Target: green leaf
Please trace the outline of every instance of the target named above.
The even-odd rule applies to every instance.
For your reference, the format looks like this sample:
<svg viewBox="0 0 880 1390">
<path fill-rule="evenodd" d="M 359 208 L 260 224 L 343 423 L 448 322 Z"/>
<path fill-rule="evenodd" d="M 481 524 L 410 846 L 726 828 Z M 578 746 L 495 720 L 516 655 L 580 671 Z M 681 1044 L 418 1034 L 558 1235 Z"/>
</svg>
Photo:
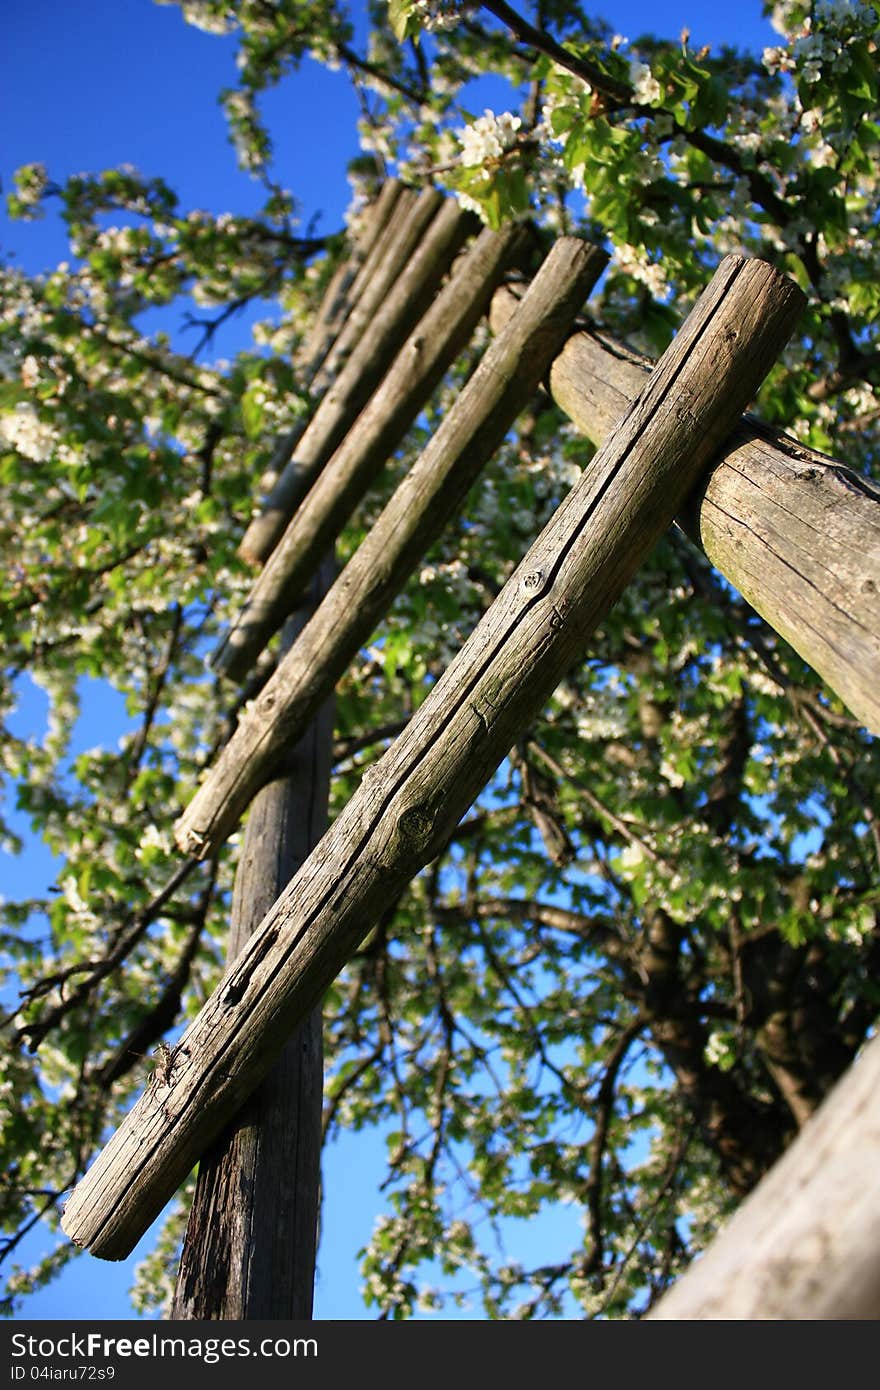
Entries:
<svg viewBox="0 0 880 1390">
<path fill-rule="evenodd" d="M 241 399 L 240 406 L 241 414 L 246 434 L 250 438 L 255 438 L 261 433 L 264 417 L 264 405 L 262 398 L 266 392 L 261 382 L 255 382 L 246 390 Z"/>
<path fill-rule="evenodd" d="M 850 283 L 846 290 L 846 294 L 851 310 L 868 323 L 874 323 L 880 316 L 880 282 L 872 279 L 860 279 Z"/>
<path fill-rule="evenodd" d="M 416 37 L 421 33 L 422 23 L 415 11 L 415 0 L 388 0 L 389 20 L 392 30 L 399 42 L 403 42 L 410 37 Z"/>
</svg>

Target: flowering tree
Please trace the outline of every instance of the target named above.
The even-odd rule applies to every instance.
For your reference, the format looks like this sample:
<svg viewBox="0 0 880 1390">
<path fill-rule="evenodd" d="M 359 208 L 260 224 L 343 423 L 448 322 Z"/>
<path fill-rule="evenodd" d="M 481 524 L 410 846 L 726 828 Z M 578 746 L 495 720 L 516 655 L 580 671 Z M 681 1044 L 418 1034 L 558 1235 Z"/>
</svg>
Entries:
<svg viewBox="0 0 880 1390">
<path fill-rule="evenodd" d="M 48 693 L 52 713 L 42 741 L 4 733 L 1 759 L 17 805 L 64 864 L 54 893 L 1 905 L 9 1046 L 3 1049 L 3 1212 L 9 1310 L 76 1253 L 66 1240 L 35 1270 L 16 1269 L 18 1241 L 38 1219 L 55 1225 L 58 1205 L 143 1081 L 143 1057 L 198 1009 L 221 967 L 237 838 L 198 866 L 175 855 L 169 830 L 272 661 L 239 690 L 211 675 L 205 660 L 251 584 L 236 549 L 274 444 L 311 406 L 290 362 L 345 244 L 302 236 L 260 115 L 260 95 L 309 56 L 346 69 L 360 96 L 362 156 L 352 168 L 351 229 L 384 176 L 436 183 L 493 226 L 530 217 L 544 238 L 575 231 L 607 247 L 612 264 L 589 310 L 610 333 L 657 354 L 725 252 L 743 249 L 779 264 L 809 295 L 803 329 L 761 391 L 762 418 L 870 476 L 877 468 L 880 282 L 876 8 L 844 0 L 784 1 L 772 14 L 781 42 L 762 56 L 691 51 L 687 38 L 631 44 L 566 0 L 539 0 L 529 16 L 504 3 L 374 2 L 365 50 L 336 0 L 181 0 L 184 17 L 204 30 L 238 34 L 240 86 L 223 97 L 239 159 L 267 191 L 259 217 L 186 213 L 166 184 L 123 168 L 54 185 L 39 165 L 20 170 L 10 208 L 25 219 L 58 205 L 70 233 L 71 261 L 37 279 L 6 267 L 0 320 L 4 717 L 25 672 Z M 384 1203 L 362 1261 L 366 1302 L 386 1317 L 467 1298 L 487 1316 L 627 1316 L 649 1307 L 785 1147 L 859 1050 L 877 1014 L 878 898 L 877 750 L 866 730 L 678 531 L 672 531 L 437 859 L 390 908 L 325 999 L 326 1131 L 380 1127 L 389 1141 Z M 592 454 L 591 447 L 544 397 L 533 400 L 469 500 L 339 684 L 332 812 L 337 810 L 425 694 Z M 345 561 L 472 367 L 479 340 L 460 359 L 337 545 Z M 101 678 L 124 694 L 134 726 L 117 747 L 68 756 L 82 676 Z M 236 309 L 269 299 L 277 311 L 231 365 L 210 362 L 215 326 Z M 160 1306 L 173 1274 L 186 1200 L 173 1210 L 136 1290 L 141 1307 Z M 191 297 L 205 315 L 196 352 L 184 357 L 140 318 Z M 567 1206 L 566 1235 L 532 1265 L 515 1257 L 520 1223 Z M 508 110 L 468 116 L 468 83 L 488 71 L 509 83 Z"/>
</svg>

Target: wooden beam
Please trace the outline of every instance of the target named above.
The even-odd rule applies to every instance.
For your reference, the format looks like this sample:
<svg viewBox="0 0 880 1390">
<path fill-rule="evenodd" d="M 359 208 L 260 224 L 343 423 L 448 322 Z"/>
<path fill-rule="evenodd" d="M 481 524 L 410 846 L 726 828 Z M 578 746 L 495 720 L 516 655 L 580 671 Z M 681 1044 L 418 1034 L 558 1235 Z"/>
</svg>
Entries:
<svg viewBox="0 0 880 1390">
<path fill-rule="evenodd" d="M 648 1316 L 656 1320 L 880 1320 L 880 1038 L 874 1038 L 805 1125 L 787 1151 L 751 1193 L 705 1251 Z"/>
<path fill-rule="evenodd" d="M 681 506 L 716 449 L 734 426 L 789 335 L 805 299 L 798 289 L 764 262 L 727 257 L 625 417 L 556 513 L 401 736 L 373 768 L 180 1040 L 167 1081 L 151 1083 L 74 1190 L 64 1210 L 62 1226 L 73 1241 L 108 1259 L 127 1255 L 212 1139 L 261 1080 L 288 1036 L 316 1004 L 397 892 L 439 851 L 458 821 L 572 664 L 583 659 L 586 642 Z"/>
<path fill-rule="evenodd" d="M 406 476 L 309 624 L 255 700 L 174 829 L 180 846 L 201 855 L 223 842 L 272 767 L 279 750 L 295 737 L 381 619 L 431 544 L 437 539 L 537 385 L 606 261 L 605 254 L 574 238 L 558 241 L 506 329 L 496 338 L 416 464 Z M 261 642 L 274 617 L 271 609 L 259 611 L 259 629 L 251 607 L 248 618 Z M 242 628 L 242 649 L 249 632 Z"/>
<path fill-rule="evenodd" d="M 407 257 L 399 267 L 395 257 L 389 259 L 389 284 L 383 275 L 374 277 L 350 316 L 337 344 L 351 332 L 361 313 L 367 315 L 366 326 L 339 376 L 329 385 L 293 456 L 284 466 L 260 514 L 250 523 L 239 549 L 242 555 L 253 562 L 262 562 L 271 551 L 295 509 L 384 376 L 399 347 L 432 300 L 457 251 L 474 229 L 474 218 L 433 189 L 426 189 L 417 200 L 407 227 L 410 235 L 401 243 L 408 248 Z M 372 292 L 377 285 L 383 287 L 378 303 L 373 303 Z M 321 389 L 316 377 L 315 390 Z"/>
<path fill-rule="evenodd" d="M 311 383 L 340 333 L 348 317 L 363 291 L 364 280 L 359 273 L 387 229 L 392 212 L 403 190 L 403 185 L 397 179 L 388 179 L 384 183 L 375 201 L 365 212 L 366 224 L 360 236 L 354 239 L 349 255 L 338 266 L 324 294 L 318 312 L 294 358 L 297 379 L 307 385 Z"/>
<path fill-rule="evenodd" d="M 314 323 L 294 359 L 297 379 L 300 385 L 309 386 L 340 332 L 363 287 L 361 271 L 370 254 L 379 254 L 374 249 L 381 236 L 387 229 L 391 214 L 404 189 L 398 180 L 387 180 L 371 210 L 372 214 L 369 224 L 363 235 L 353 246 L 349 255 L 338 267 L 324 293 Z M 297 423 L 279 439 L 259 481 L 258 493 L 265 498 L 275 486 L 280 473 L 287 464 L 309 423 L 310 416 L 297 419 Z"/>
<path fill-rule="evenodd" d="M 342 333 L 335 341 L 316 375 L 315 391 L 325 390 L 337 377 L 377 311 L 403 271 L 442 202 L 437 189 L 425 187 L 420 192 L 413 188 L 403 187 L 380 238 L 375 242 L 352 288 L 352 297 L 357 307 L 347 320 Z"/>
<path fill-rule="evenodd" d="M 467 253 L 462 256 L 441 291 L 405 341 L 373 396 L 324 468 L 277 541 L 247 599 L 235 617 L 212 663 L 232 679 L 243 679 L 296 600 L 300 586 L 314 569 L 317 558 L 331 545 L 380 468 L 392 454 L 456 355 L 466 344 L 476 324 L 488 308 L 491 294 L 520 240 L 517 227 L 500 232 L 484 230 Z"/>
<path fill-rule="evenodd" d="M 846 467 L 747 416 L 723 445 L 699 493 L 694 495 L 678 521 L 718 570 L 821 677 L 872 734 L 880 731 L 880 488 Z M 580 332 L 572 336 L 552 366 L 548 383 L 554 399 L 586 437 L 600 443 L 642 388 L 653 364 L 603 333 Z M 490 320 L 497 332 L 508 319 L 519 299 L 514 291 L 503 287 L 493 297 Z"/>
</svg>

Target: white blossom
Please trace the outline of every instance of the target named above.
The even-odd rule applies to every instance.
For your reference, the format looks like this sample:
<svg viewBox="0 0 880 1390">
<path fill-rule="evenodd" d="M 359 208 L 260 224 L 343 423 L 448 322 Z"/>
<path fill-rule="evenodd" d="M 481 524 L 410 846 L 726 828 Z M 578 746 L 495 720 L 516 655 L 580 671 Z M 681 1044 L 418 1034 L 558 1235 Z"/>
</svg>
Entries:
<svg viewBox="0 0 880 1390">
<path fill-rule="evenodd" d="M 171 838 L 167 830 L 161 829 L 154 824 L 149 824 L 142 833 L 138 847 L 135 852 L 136 858 L 140 860 L 144 858 L 146 853 L 152 849 L 157 849 L 166 854 L 170 854 L 172 849 Z"/>
<path fill-rule="evenodd" d="M 731 1044 L 729 1035 L 720 1031 L 715 1031 L 709 1036 L 704 1051 L 704 1057 L 706 1062 L 711 1065 L 721 1066 L 723 1068 L 730 1065 L 733 1059 Z"/>
<path fill-rule="evenodd" d="M 235 27 L 235 19 L 233 15 L 219 13 L 204 0 L 186 0 L 182 6 L 183 14 L 186 21 L 206 33 L 217 35 L 226 35 Z"/>
<path fill-rule="evenodd" d="M 631 59 L 630 64 L 630 80 L 632 84 L 636 101 L 642 105 L 650 105 L 660 100 L 662 96 L 662 90 L 658 81 L 653 77 L 650 67 L 639 59 Z"/>
<path fill-rule="evenodd" d="M 660 768 L 660 772 L 663 777 L 670 786 L 676 788 L 682 787 L 685 783 L 685 779 L 677 770 L 672 760 L 668 758 L 664 758 L 661 763 Z"/>
<path fill-rule="evenodd" d="M 36 358 L 32 355 L 27 355 L 22 363 L 20 373 L 22 384 L 28 389 L 33 389 L 37 384 L 39 380 L 39 366 Z"/>
<path fill-rule="evenodd" d="M 492 109 L 486 109 L 483 115 L 459 133 L 462 148 L 460 157 L 462 165 L 469 167 L 481 166 L 487 158 L 498 158 L 516 143 L 516 133 L 521 125 L 521 118 L 510 113 L 504 113 L 496 117 Z"/>
<path fill-rule="evenodd" d="M 48 174 L 45 166 L 40 163 L 31 163 L 18 170 L 15 179 L 17 196 L 23 206 L 32 207 L 39 203 L 48 182 Z"/>
<path fill-rule="evenodd" d="M 455 196 L 460 207 L 465 211 L 470 211 L 481 217 L 482 217 L 484 210 L 479 202 L 469 194 L 461 190 L 456 190 Z"/>
<path fill-rule="evenodd" d="M 636 870 L 642 863 L 645 857 L 644 849 L 637 843 L 629 843 L 619 856 L 619 863 L 621 868 L 624 872 Z"/>
<path fill-rule="evenodd" d="M 46 462 L 52 457 L 57 443 L 55 434 L 51 427 L 40 419 L 34 406 L 28 402 L 19 402 L 13 412 L 0 417 L 0 439 L 17 450 L 19 454 L 35 462 Z"/>
<path fill-rule="evenodd" d="M 423 27 L 430 32 L 440 32 L 453 29 L 473 7 L 458 0 L 417 0 L 412 7 L 412 14 L 420 20 Z"/>
<path fill-rule="evenodd" d="M 623 272 L 646 286 L 655 298 L 662 298 L 668 290 L 668 284 L 662 265 L 650 262 L 644 252 L 628 244 L 624 243 L 614 248 L 612 259 Z"/>
<path fill-rule="evenodd" d="M 794 62 L 788 50 L 780 46 L 769 46 L 764 48 L 762 55 L 762 62 L 770 73 L 793 71 L 794 67 Z"/>
</svg>

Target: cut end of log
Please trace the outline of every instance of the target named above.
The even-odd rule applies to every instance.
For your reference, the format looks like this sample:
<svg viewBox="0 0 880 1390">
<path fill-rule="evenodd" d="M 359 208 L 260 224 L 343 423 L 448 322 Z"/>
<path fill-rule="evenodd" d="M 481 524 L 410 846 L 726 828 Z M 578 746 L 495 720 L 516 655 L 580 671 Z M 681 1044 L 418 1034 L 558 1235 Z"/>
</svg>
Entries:
<svg viewBox="0 0 880 1390">
<path fill-rule="evenodd" d="M 91 1244 L 80 1226 L 76 1221 L 73 1212 L 68 1219 L 66 1206 L 62 1212 L 60 1223 L 61 1228 L 73 1245 L 97 1258 L 113 1263 L 125 1260 L 131 1252 L 134 1247 L 122 1249 L 114 1248 L 112 1244 L 106 1245 L 98 1238 Z"/>
<path fill-rule="evenodd" d="M 72 1244 L 96 1258 L 112 1262 L 121 1262 L 129 1256 L 137 1243 L 136 1239 L 126 1238 L 121 1241 L 114 1239 L 112 1221 L 108 1229 L 95 1220 L 91 1209 L 82 1205 L 76 1198 L 81 1189 L 77 1188 L 64 1206 L 60 1220 L 60 1227 Z"/>
<path fill-rule="evenodd" d="M 246 638 L 243 627 L 232 627 L 209 659 L 209 665 L 216 674 L 237 681 L 242 679 L 248 674 L 250 658 L 248 652 L 243 649 L 243 642 Z"/>
<path fill-rule="evenodd" d="M 290 487 L 296 476 L 282 473 L 262 512 L 252 520 L 241 541 L 237 552 L 241 558 L 255 567 L 264 564 L 284 531 L 292 511 L 301 499 L 298 489 Z M 286 507 L 289 499 L 291 506 Z M 279 501 L 284 505 L 275 505 Z"/>
<path fill-rule="evenodd" d="M 247 532 L 238 547 L 236 553 L 239 558 L 256 570 L 262 564 L 262 557 L 258 552 L 258 550 L 247 543 Z"/>
</svg>

